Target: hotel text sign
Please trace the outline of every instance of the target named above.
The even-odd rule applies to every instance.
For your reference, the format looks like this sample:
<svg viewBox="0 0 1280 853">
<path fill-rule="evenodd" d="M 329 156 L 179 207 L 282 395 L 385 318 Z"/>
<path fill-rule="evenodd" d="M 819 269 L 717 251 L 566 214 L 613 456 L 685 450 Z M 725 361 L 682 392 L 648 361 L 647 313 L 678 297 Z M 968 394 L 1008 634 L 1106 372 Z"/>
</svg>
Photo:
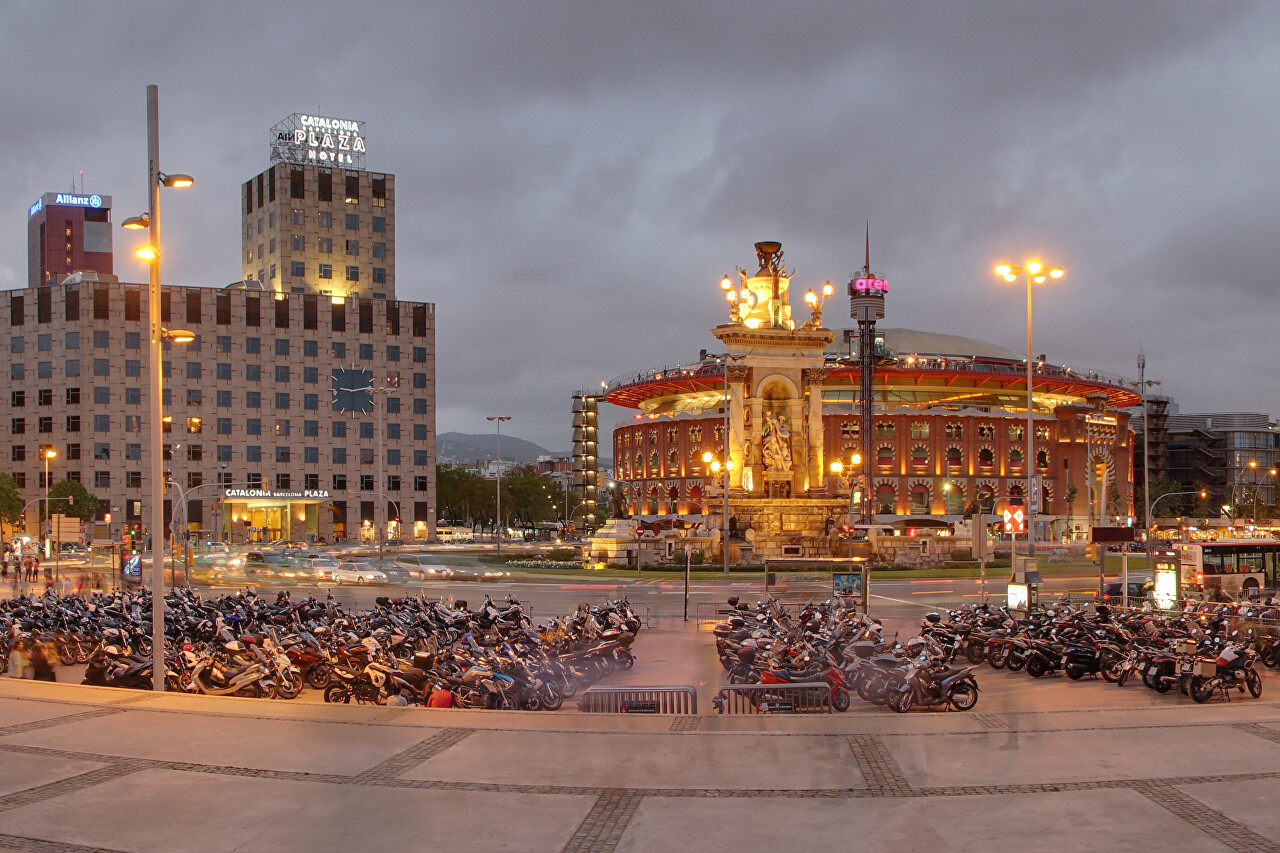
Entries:
<svg viewBox="0 0 1280 853">
<path fill-rule="evenodd" d="M 271 162 L 347 166 L 359 169 L 364 167 L 365 141 L 364 121 L 360 121 L 295 113 L 271 128 Z"/>
<path fill-rule="evenodd" d="M 261 499 L 284 500 L 328 500 L 331 493 L 327 490 L 312 490 L 290 491 L 255 489 L 226 489 L 223 493 L 224 499 Z"/>
</svg>

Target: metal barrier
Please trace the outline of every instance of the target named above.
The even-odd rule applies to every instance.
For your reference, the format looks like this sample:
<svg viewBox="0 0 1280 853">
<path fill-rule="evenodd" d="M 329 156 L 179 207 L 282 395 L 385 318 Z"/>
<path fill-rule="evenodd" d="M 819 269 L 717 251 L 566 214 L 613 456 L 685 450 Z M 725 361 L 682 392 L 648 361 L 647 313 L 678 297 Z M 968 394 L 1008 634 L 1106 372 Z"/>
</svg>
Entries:
<svg viewBox="0 0 1280 853">
<path fill-rule="evenodd" d="M 749 616 L 749 621 L 754 618 L 755 610 L 752 604 L 747 612 L 730 607 L 727 603 L 703 602 L 696 602 L 696 621 L 699 626 L 725 621 L 734 615 Z M 807 602 L 779 602 L 778 606 L 790 616 L 794 618 L 807 607 Z"/>
<path fill-rule="evenodd" d="M 816 713 L 834 713 L 829 684 L 821 682 L 805 682 L 807 683 L 731 685 L 721 688 L 714 701 L 718 712 L 722 714 Z"/>
<path fill-rule="evenodd" d="M 625 687 L 591 687 L 584 691 L 578 703 L 578 710 L 585 713 L 627 713 L 689 715 L 697 715 L 697 696 L 695 688 L 688 686 L 629 686 Z"/>
</svg>

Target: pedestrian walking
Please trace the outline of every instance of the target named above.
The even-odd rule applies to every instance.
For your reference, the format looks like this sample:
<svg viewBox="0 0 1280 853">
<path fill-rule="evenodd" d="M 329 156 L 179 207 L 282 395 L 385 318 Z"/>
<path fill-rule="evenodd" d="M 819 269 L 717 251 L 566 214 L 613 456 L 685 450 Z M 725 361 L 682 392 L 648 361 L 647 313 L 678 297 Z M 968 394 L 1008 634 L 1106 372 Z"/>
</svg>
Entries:
<svg viewBox="0 0 1280 853">
<path fill-rule="evenodd" d="M 29 641 L 25 639 L 20 639 L 13 645 L 8 662 L 8 673 L 11 678 L 33 678 L 29 647 Z"/>
<path fill-rule="evenodd" d="M 42 644 L 38 642 L 33 642 L 29 656 L 32 673 L 31 677 L 35 680 L 56 681 L 56 674 Z"/>
</svg>

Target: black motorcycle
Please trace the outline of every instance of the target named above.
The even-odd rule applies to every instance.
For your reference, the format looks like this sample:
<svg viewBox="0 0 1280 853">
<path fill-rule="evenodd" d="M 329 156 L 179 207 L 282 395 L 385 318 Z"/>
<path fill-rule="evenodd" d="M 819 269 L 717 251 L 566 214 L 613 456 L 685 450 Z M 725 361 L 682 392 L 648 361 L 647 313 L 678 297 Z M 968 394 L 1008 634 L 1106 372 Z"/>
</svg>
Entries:
<svg viewBox="0 0 1280 853">
<path fill-rule="evenodd" d="M 971 710 L 977 703 L 979 689 L 973 674 L 977 667 L 972 665 L 953 669 L 937 669 L 917 660 L 909 666 L 901 679 L 889 687 L 887 706 L 899 713 L 907 713 L 914 705 L 933 706 L 942 705 L 950 709 L 962 711 Z"/>
</svg>

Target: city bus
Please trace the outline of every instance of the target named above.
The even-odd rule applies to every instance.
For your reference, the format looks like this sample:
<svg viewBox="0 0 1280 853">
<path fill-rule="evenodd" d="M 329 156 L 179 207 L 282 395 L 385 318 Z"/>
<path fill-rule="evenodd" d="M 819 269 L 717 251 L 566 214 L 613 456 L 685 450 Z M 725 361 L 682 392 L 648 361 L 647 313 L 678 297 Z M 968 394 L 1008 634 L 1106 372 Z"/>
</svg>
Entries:
<svg viewBox="0 0 1280 853">
<path fill-rule="evenodd" d="M 1236 595 L 1254 590 L 1277 587 L 1280 573 L 1280 539 L 1223 539 L 1219 540 L 1176 544 L 1181 582 L 1184 589 L 1199 588 L 1205 590 L 1221 589 L 1227 595 Z"/>
<path fill-rule="evenodd" d="M 470 526 L 458 525 L 441 525 L 437 527 L 437 541 L 444 543 L 457 543 L 474 542 L 474 530 Z"/>
</svg>

